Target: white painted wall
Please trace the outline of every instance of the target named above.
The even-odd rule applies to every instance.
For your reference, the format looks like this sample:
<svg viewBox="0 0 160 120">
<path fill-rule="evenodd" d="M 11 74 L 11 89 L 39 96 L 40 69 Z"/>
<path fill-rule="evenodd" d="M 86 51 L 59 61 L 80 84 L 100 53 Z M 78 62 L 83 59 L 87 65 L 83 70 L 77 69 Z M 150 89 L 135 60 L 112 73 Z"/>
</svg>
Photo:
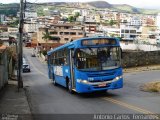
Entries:
<svg viewBox="0 0 160 120">
<path fill-rule="evenodd" d="M 123 51 L 124 50 L 137 50 L 150 51 L 155 51 L 160 50 L 160 46 L 153 45 L 139 44 L 130 43 L 126 44 L 124 43 L 120 43 L 120 45 Z"/>
<path fill-rule="evenodd" d="M 160 12 L 156 17 L 156 27 L 157 25 L 159 29 L 160 27 Z"/>
</svg>

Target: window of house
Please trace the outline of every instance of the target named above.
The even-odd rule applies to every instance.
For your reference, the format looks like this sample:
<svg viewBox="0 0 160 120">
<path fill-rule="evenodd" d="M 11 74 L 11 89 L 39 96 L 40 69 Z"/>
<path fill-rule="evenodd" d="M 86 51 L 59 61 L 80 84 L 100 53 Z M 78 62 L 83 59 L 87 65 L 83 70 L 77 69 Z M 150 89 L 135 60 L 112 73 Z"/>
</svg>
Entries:
<svg viewBox="0 0 160 120">
<path fill-rule="evenodd" d="M 55 36 L 50 36 L 50 40 L 60 40 L 60 38 Z"/>
<path fill-rule="evenodd" d="M 125 30 L 125 33 L 129 33 L 129 30 Z"/>
<path fill-rule="evenodd" d="M 69 29 L 69 27 L 64 27 L 64 29 Z"/>
<path fill-rule="evenodd" d="M 124 38 L 124 34 L 121 34 L 121 37 Z"/>
<path fill-rule="evenodd" d="M 130 35 L 130 38 L 135 38 L 137 36 L 135 35 Z"/>
<path fill-rule="evenodd" d="M 50 32 L 50 34 L 58 34 L 58 33 L 54 31 L 55 32 Z"/>
<path fill-rule="evenodd" d="M 130 33 L 136 33 L 136 30 L 130 30 Z"/>
<path fill-rule="evenodd" d="M 61 35 L 63 35 L 63 32 L 58 33 Z"/>
<path fill-rule="evenodd" d="M 83 33 L 81 32 L 79 32 L 78 35 L 83 35 Z"/>
<path fill-rule="evenodd" d="M 64 32 L 64 35 L 69 35 L 69 32 Z"/>
<path fill-rule="evenodd" d="M 121 30 L 121 33 L 124 33 L 124 30 Z"/>
<path fill-rule="evenodd" d="M 76 35 L 76 32 L 70 32 L 70 35 Z"/>
<path fill-rule="evenodd" d="M 65 41 L 68 41 L 70 39 L 68 38 L 64 38 Z"/>
</svg>

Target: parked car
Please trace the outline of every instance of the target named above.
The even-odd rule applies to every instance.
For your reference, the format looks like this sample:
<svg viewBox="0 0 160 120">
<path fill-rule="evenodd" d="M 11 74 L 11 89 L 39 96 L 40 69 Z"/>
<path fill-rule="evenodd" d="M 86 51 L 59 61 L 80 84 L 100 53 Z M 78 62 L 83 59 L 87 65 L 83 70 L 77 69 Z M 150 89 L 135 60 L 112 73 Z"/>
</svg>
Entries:
<svg viewBox="0 0 160 120">
<path fill-rule="evenodd" d="M 27 63 L 23 64 L 22 70 L 24 71 L 22 72 L 30 72 L 30 68 L 29 64 L 25 64 Z"/>
</svg>

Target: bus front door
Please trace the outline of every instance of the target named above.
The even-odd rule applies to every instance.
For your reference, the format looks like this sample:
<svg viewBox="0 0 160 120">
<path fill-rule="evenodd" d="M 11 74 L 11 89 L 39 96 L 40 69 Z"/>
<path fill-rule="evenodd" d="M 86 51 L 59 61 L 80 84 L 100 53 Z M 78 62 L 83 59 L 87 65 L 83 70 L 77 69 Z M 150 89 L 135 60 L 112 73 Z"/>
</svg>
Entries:
<svg viewBox="0 0 160 120">
<path fill-rule="evenodd" d="M 74 89 L 75 91 L 75 86 L 76 88 L 75 84 L 74 73 L 74 56 L 73 58 L 74 54 L 74 49 L 70 49 L 70 71 L 71 75 L 70 73 L 71 82 L 72 86 L 71 86 L 73 91 Z"/>
</svg>

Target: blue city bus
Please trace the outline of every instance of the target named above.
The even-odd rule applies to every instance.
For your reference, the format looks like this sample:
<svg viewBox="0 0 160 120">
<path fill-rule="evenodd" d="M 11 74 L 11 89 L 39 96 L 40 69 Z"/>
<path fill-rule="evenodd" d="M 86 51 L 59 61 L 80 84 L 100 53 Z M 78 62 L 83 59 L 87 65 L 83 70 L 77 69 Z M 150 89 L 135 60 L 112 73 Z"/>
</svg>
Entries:
<svg viewBox="0 0 160 120">
<path fill-rule="evenodd" d="M 48 59 L 48 70 L 49 78 L 53 80 L 54 85 L 59 84 L 67 88 L 68 88 L 69 92 L 71 92 L 75 91 L 79 93 L 87 93 L 97 91 L 104 91 L 122 88 L 123 86 L 123 76 L 121 64 L 121 57 L 122 51 L 120 47 L 119 39 L 118 38 L 108 37 L 93 37 L 91 38 L 82 38 L 63 45 L 52 50 L 51 50 L 47 53 Z"/>
</svg>

